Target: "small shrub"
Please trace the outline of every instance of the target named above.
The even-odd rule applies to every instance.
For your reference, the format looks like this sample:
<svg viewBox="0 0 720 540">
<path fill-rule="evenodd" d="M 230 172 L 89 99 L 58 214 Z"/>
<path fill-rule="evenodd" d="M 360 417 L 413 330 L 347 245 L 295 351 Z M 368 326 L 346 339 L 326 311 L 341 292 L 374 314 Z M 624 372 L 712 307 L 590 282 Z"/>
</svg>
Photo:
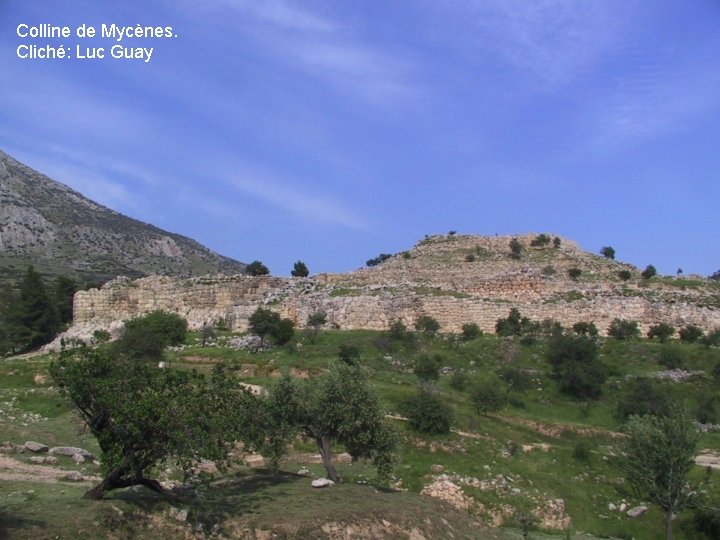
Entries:
<svg viewBox="0 0 720 540">
<path fill-rule="evenodd" d="M 377 266 L 378 265 L 382 263 L 388 259 L 392 257 L 392 255 L 391 254 L 381 253 L 380 255 L 374 258 L 370 259 L 366 261 L 366 266 L 371 267 Z"/>
<path fill-rule="evenodd" d="M 432 317 L 433 316 L 425 315 L 418 318 L 415 323 L 415 329 L 420 332 L 426 335 L 430 336 L 434 336 L 440 329 L 440 325 L 437 320 Z"/>
<path fill-rule="evenodd" d="M 582 274 L 582 270 L 578 268 L 572 268 L 567 271 L 568 276 L 573 280 L 575 281 L 579 279 L 579 278 Z"/>
<path fill-rule="evenodd" d="M 360 357 L 360 350 L 359 346 L 353 343 L 343 343 L 339 346 L 338 355 L 339 359 L 346 364 L 351 365 L 357 365 L 359 361 Z"/>
<path fill-rule="evenodd" d="M 604 257 L 608 259 L 614 260 L 615 258 L 615 249 L 609 246 L 605 246 L 600 250 L 600 254 Z"/>
<path fill-rule="evenodd" d="M 671 398 L 668 394 L 666 386 L 654 380 L 646 378 L 632 379 L 627 385 L 624 392 L 619 395 L 614 414 L 617 420 L 624 423 L 631 415 L 662 415 L 666 413 L 671 402 Z"/>
<path fill-rule="evenodd" d="M 464 391 L 467 387 L 468 377 L 464 371 L 455 371 L 451 376 L 449 382 L 450 387 L 456 390 L 460 391 Z"/>
<path fill-rule="evenodd" d="M 93 332 L 91 340 L 92 344 L 100 344 L 108 342 L 111 338 L 111 334 L 106 330 L 102 329 L 98 329 Z"/>
<path fill-rule="evenodd" d="M 248 275 L 257 277 L 258 276 L 268 275 L 270 273 L 268 267 L 264 265 L 261 261 L 256 260 L 248 264 L 246 268 L 246 272 Z"/>
<path fill-rule="evenodd" d="M 704 333 L 702 329 L 694 325 L 687 325 L 679 331 L 679 336 L 682 341 L 688 343 L 693 343 L 697 341 L 702 338 Z"/>
<path fill-rule="evenodd" d="M 401 410 L 408 419 L 408 423 L 413 430 L 420 433 L 432 435 L 435 434 L 446 434 L 450 432 L 450 427 L 452 419 L 452 413 L 450 408 L 441 401 L 437 395 L 423 391 L 403 402 Z"/>
<path fill-rule="evenodd" d="M 479 327 L 476 323 L 467 323 L 462 326 L 462 332 L 461 336 L 464 341 L 470 341 L 474 340 L 478 338 L 483 334 Z"/>
<path fill-rule="evenodd" d="M 553 247 L 557 249 L 561 247 L 561 244 L 562 242 L 560 237 L 555 236 L 553 239 Z"/>
<path fill-rule="evenodd" d="M 476 258 L 474 254 L 468 254 L 467 256 L 466 254 L 465 261 L 468 262 L 475 262 Z"/>
<path fill-rule="evenodd" d="M 543 234 L 538 235 L 531 241 L 530 245 L 534 247 L 544 247 L 550 244 L 551 240 L 548 235 L 543 233 Z"/>
<path fill-rule="evenodd" d="M 628 281 L 632 276 L 631 272 L 627 270 L 620 270 L 617 275 L 623 281 Z"/>
<path fill-rule="evenodd" d="M 675 332 L 675 328 L 665 323 L 659 323 L 659 324 L 651 326 L 648 331 L 647 336 L 650 339 L 657 337 L 661 343 L 665 343 Z"/>
<path fill-rule="evenodd" d="M 546 265 L 542 270 L 542 275 L 546 276 L 548 277 L 553 276 L 557 273 L 556 269 L 552 266 L 550 265 Z"/>
<path fill-rule="evenodd" d="M 640 330 L 636 321 L 631 321 L 618 319 L 614 319 L 611 324 L 608 330 L 608 335 L 618 340 L 632 340 L 640 337 Z"/>
<path fill-rule="evenodd" d="M 598 335 L 598 330 L 595 324 L 591 322 L 578 322 L 573 325 L 573 331 L 578 335 L 582 335 L 587 336 L 594 337 Z"/>
<path fill-rule="evenodd" d="M 439 379 L 440 369 L 443 359 L 440 355 L 430 355 L 425 353 L 418 356 L 413 367 L 413 372 L 418 378 L 423 387 L 436 381 Z"/>
<path fill-rule="evenodd" d="M 407 260 L 412 259 L 412 256 L 410 252 L 408 251 L 403 251 L 402 254 L 402 258 Z"/>
<path fill-rule="evenodd" d="M 520 259 L 522 255 L 523 248 L 521 243 L 514 237 L 509 244 L 511 256 L 514 259 Z"/>
<path fill-rule="evenodd" d="M 705 346 L 710 347 L 720 347 L 720 329 L 715 329 L 702 338 L 701 341 Z"/>
<path fill-rule="evenodd" d="M 400 320 L 396 320 L 391 323 L 388 332 L 390 338 L 396 340 L 402 340 L 406 337 L 407 333 L 407 328 L 404 323 Z"/>
<path fill-rule="evenodd" d="M 573 448 L 573 458 L 577 460 L 585 463 L 589 463 L 591 458 L 591 447 L 590 442 L 583 440 L 576 442 Z"/>
<path fill-rule="evenodd" d="M 663 346 L 658 357 L 658 363 L 668 369 L 679 369 L 684 366 L 686 358 L 686 351 L 680 347 L 668 344 Z"/>
<path fill-rule="evenodd" d="M 470 392 L 470 399 L 479 414 L 487 415 L 487 414 L 499 411 L 505 405 L 505 395 L 501 388 L 500 381 L 490 379 L 478 383 L 474 385 Z"/>
<path fill-rule="evenodd" d="M 648 265 L 643 271 L 641 274 L 642 278 L 647 280 L 657 275 L 657 273 L 656 268 L 652 265 Z"/>
</svg>

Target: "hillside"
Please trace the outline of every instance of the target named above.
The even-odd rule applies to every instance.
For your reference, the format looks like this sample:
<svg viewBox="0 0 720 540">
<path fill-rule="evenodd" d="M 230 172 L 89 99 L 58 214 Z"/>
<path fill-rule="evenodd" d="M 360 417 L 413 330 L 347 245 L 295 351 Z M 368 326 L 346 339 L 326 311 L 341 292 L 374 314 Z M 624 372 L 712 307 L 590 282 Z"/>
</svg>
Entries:
<svg viewBox="0 0 720 540">
<path fill-rule="evenodd" d="M 0 274 L 6 279 L 16 279 L 28 264 L 33 264 L 46 277 L 62 274 L 92 282 L 103 282 L 120 275 L 138 277 L 156 274 L 179 276 L 203 275 L 209 273 L 243 273 L 245 265 L 211 251 L 190 238 L 168 232 L 125 216 L 92 201 L 75 191 L 20 163 L 0 150 Z"/>
<path fill-rule="evenodd" d="M 411 327 L 419 316 L 429 315 L 437 319 L 443 332 L 459 332 L 463 324 L 476 322 L 483 331 L 494 332 L 495 323 L 513 308 L 535 321 L 551 319 L 567 326 L 580 322 L 594 322 L 603 335 L 614 318 L 637 320 L 643 332 L 661 321 L 679 328 L 692 323 L 708 331 L 720 326 L 720 283 L 700 277 L 678 278 L 658 276 L 644 280 L 636 267 L 583 251 L 571 240 L 559 238 L 559 246 L 533 247 L 534 234 L 515 237 L 523 249 L 520 257 L 513 257 L 509 250 L 510 236 L 487 237 L 471 235 L 447 235 L 427 237 L 410 250 L 390 256 L 376 266 L 342 274 L 321 274 L 308 278 L 253 277 L 243 276 L 178 279 L 159 277 L 110 282 L 103 289 L 80 292 L 75 296 L 74 331 L 81 333 L 92 327 L 106 326 L 158 308 L 173 311 L 188 319 L 191 327 L 198 328 L 205 322 L 224 318 L 234 330 L 245 330 L 249 315 L 261 304 L 291 319 L 302 328 L 311 313 L 325 310 L 331 325 L 338 328 L 384 330 L 396 319 Z M 619 274 L 622 270 L 628 272 L 629 278 L 624 281 Z M 569 275 L 571 268 L 580 272 L 574 278 Z"/>
</svg>

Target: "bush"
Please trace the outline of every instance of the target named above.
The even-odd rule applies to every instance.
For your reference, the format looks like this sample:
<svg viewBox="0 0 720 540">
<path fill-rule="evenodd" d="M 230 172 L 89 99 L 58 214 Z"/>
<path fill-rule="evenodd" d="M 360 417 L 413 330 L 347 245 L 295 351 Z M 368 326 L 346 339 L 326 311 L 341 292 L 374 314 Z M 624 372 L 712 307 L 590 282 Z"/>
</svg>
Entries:
<svg viewBox="0 0 720 540">
<path fill-rule="evenodd" d="M 716 392 L 708 391 L 702 391 L 696 398 L 695 418 L 699 422 L 705 424 L 711 423 L 714 424 L 719 421 L 718 409 L 720 405 L 720 397 Z"/>
<path fill-rule="evenodd" d="M 450 432 L 450 427 L 452 419 L 452 410 L 440 400 L 437 395 L 422 391 L 420 393 L 405 400 L 402 405 L 401 410 L 408 419 L 408 423 L 413 430 L 420 433 L 432 435 L 437 434 L 446 434 Z"/>
<path fill-rule="evenodd" d="M 499 411 L 504 405 L 506 400 L 505 395 L 501 388 L 501 384 L 499 380 L 495 380 L 489 379 L 475 384 L 471 389 L 470 394 L 470 399 L 479 414 L 487 415 L 489 413 Z"/>
<path fill-rule="evenodd" d="M 426 335 L 430 336 L 434 336 L 440 329 L 440 325 L 437 320 L 427 314 L 418 318 L 415 323 L 415 329 L 420 332 Z"/>
<path fill-rule="evenodd" d="M 261 276 L 270 274 L 268 267 L 261 262 L 256 260 L 247 265 L 246 269 L 246 273 L 251 276 Z"/>
<path fill-rule="evenodd" d="M 705 346 L 710 347 L 720 347 L 720 329 L 716 329 L 711 332 L 701 339 L 701 341 Z"/>
<path fill-rule="evenodd" d="M 553 266 L 549 265 L 548 265 L 544 267 L 543 268 L 541 272 L 543 276 L 547 276 L 548 277 L 553 276 L 556 274 L 556 270 Z"/>
<path fill-rule="evenodd" d="M 675 333 L 674 327 L 665 323 L 659 323 L 659 324 L 651 326 L 648 331 L 647 336 L 650 339 L 657 337 L 662 344 Z"/>
<path fill-rule="evenodd" d="M 572 268 L 567 271 L 568 276 L 573 280 L 576 281 L 582 275 L 582 271 L 578 268 Z"/>
<path fill-rule="evenodd" d="M 684 366 L 686 358 L 686 351 L 681 347 L 675 345 L 665 344 L 661 350 L 658 359 L 658 363 L 668 369 L 678 369 Z"/>
<path fill-rule="evenodd" d="M 627 270 L 620 270 L 617 275 L 623 281 L 628 281 L 632 276 L 631 272 Z"/>
<path fill-rule="evenodd" d="M 388 333 L 390 338 L 396 340 L 402 340 L 406 337 L 407 333 L 407 328 L 404 323 L 400 320 L 396 320 L 391 323 L 389 327 Z"/>
<path fill-rule="evenodd" d="M 679 336 L 682 341 L 688 343 L 693 343 L 697 341 L 703 337 L 704 333 L 702 329 L 694 325 L 687 325 L 679 331 Z"/>
<path fill-rule="evenodd" d="M 509 244 L 512 259 L 520 259 L 522 255 L 523 248 L 521 243 L 514 237 Z"/>
<path fill-rule="evenodd" d="M 468 262 L 475 262 L 476 258 L 474 254 L 468 254 L 467 256 L 466 254 L 465 261 Z"/>
<path fill-rule="evenodd" d="M 555 236 L 553 239 L 553 247 L 556 248 L 556 249 L 561 247 L 561 242 L 562 242 L 560 237 Z"/>
<path fill-rule="evenodd" d="M 352 366 L 358 364 L 360 357 L 360 349 L 357 344 L 349 343 L 343 343 L 339 346 L 338 355 L 339 359 L 346 364 Z"/>
<path fill-rule="evenodd" d="M 102 329 L 98 329 L 93 332 L 91 340 L 92 344 L 100 344 L 108 342 L 111 338 L 111 334 L 106 330 Z"/>
<path fill-rule="evenodd" d="M 651 379 L 644 378 L 630 380 L 625 389 L 618 398 L 614 415 L 617 420 L 624 423 L 631 415 L 665 415 L 671 402 L 671 398 L 668 393 L 667 386 Z"/>
<path fill-rule="evenodd" d="M 709 279 L 716 281 L 720 281 L 720 270 L 716 271 L 716 272 L 709 276 Z"/>
<path fill-rule="evenodd" d="M 609 246 L 605 246 L 600 250 L 600 254 L 604 257 L 608 259 L 614 260 L 615 258 L 615 249 Z"/>
<path fill-rule="evenodd" d="M 648 265 L 645 269 L 641 274 L 641 277 L 647 280 L 657 275 L 657 273 L 656 268 L 652 265 Z"/>
<path fill-rule="evenodd" d="M 535 329 L 533 322 L 528 318 L 521 315 L 518 309 L 512 307 L 509 314 L 506 319 L 498 319 L 496 323 L 496 333 L 500 336 L 504 337 L 513 336 L 518 336 L 530 333 Z"/>
<path fill-rule="evenodd" d="M 596 399 L 602 394 L 602 385 L 608 376 L 598 356 L 597 346 L 592 339 L 582 336 L 557 336 L 549 344 L 546 357 L 552 368 L 553 376 L 559 383 L 562 392 L 581 399 Z"/>
<path fill-rule="evenodd" d="M 265 338 L 269 336 L 277 345 L 283 345 L 289 342 L 292 338 L 294 334 L 294 322 L 289 319 L 281 319 L 279 314 L 263 308 L 257 308 L 255 312 L 249 317 L 249 331 L 253 334 L 261 338 L 260 347 L 264 344 Z"/>
<path fill-rule="evenodd" d="M 497 376 L 504 382 L 506 390 L 505 392 L 506 396 L 512 391 L 523 391 L 528 390 L 531 386 L 532 380 L 529 374 L 522 369 L 510 365 L 506 365 L 501 368 Z"/>
<path fill-rule="evenodd" d="M 578 322 L 573 325 L 573 331 L 578 335 L 582 335 L 587 336 L 594 337 L 598 335 L 598 330 L 595 324 L 591 322 Z"/>
<path fill-rule="evenodd" d="M 464 371 L 455 371 L 451 376 L 449 382 L 450 387 L 456 390 L 460 391 L 464 391 L 467 386 L 468 378 Z"/>
<path fill-rule="evenodd" d="M 591 458 L 591 446 L 589 442 L 584 440 L 576 442 L 573 448 L 573 458 L 577 460 L 585 463 L 589 463 Z"/>
<path fill-rule="evenodd" d="M 476 323 L 467 323 L 462 326 L 462 339 L 465 341 L 471 341 L 476 339 L 482 335 L 482 332 L 479 327 Z"/>
<path fill-rule="evenodd" d="M 640 330 L 636 321 L 631 321 L 618 319 L 614 319 L 611 324 L 608 330 L 608 335 L 618 340 L 632 340 L 640 337 Z"/>
<path fill-rule="evenodd" d="M 176 314 L 158 310 L 126 322 L 122 337 L 116 342 L 115 346 L 117 350 L 133 358 L 140 358 L 155 359 L 160 358 L 165 347 L 178 345 L 184 342 L 186 338 L 188 325 L 185 319 Z"/>
<path fill-rule="evenodd" d="M 392 255 L 391 254 L 381 253 L 380 255 L 374 258 L 370 259 L 366 261 L 366 266 L 371 267 L 377 266 L 378 265 L 382 263 L 388 259 L 392 257 Z"/>
<path fill-rule="evenodd" d="M 439 379 L 440 371 L 440 367 L 444 359 L 439 355 L 429 356 L 431 355 L 425 353 L 419 355 L 415 361 L 413 368 L 413 373 L 417 376 L 420 381 L 422 386 L 426 385 Z"/>
<path fill-rule="evenodd" d="M 551 240 L 548 234 L 542 234 L 538 235 L 531 241 L 530 245 L 534 247 L 544 247 L 550 244 Z"/>
</svg>

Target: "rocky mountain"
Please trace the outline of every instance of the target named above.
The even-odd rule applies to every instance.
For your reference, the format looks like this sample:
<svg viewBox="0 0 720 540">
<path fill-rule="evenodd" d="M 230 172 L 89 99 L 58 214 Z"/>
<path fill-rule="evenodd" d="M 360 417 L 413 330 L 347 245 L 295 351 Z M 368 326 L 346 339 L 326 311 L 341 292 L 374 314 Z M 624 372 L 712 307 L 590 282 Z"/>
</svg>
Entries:
<svg viewBox="0 0 720 540">
<path fill-rule="evenodd" d="M 103 282 L 120 275 L 138 277 L 150 275 L 191 276 L 222 273 L 229 274 L 243 273 L 246 265 L 213 252 L 191 239 L 130 218 L 94 202 L 66 186 L 20 163 L 0 150 L 0 280 L 12 280 L 22 273 L 28 264 L 32 264 L 46 277 L 62 274 L 74 277 L 82 281 Z"/>
</svg>

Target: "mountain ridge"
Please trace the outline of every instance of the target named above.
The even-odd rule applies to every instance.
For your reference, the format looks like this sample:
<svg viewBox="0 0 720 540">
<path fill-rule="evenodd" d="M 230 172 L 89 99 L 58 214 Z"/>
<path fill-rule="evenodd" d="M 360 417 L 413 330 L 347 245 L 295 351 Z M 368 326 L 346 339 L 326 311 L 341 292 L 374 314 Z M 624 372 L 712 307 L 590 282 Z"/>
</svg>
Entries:
<svg viewBox="0 0 720 540">
<path fill-rule="evenodd" d="M 95 202 L 67 186 L 23 164 L 0 149 L 0 270 L 6 279 L 16 279 L 28 264 L 32 264 L 46 277 L 64 275 L 92 282 L 103 282 L 120 275 L 136 278 L 152 275 L 164 275 L 182 277 L 222 273 L 244 273 L 246 264 L 216 253 L 192 239 L 131 218 Z"/>
</svg>

